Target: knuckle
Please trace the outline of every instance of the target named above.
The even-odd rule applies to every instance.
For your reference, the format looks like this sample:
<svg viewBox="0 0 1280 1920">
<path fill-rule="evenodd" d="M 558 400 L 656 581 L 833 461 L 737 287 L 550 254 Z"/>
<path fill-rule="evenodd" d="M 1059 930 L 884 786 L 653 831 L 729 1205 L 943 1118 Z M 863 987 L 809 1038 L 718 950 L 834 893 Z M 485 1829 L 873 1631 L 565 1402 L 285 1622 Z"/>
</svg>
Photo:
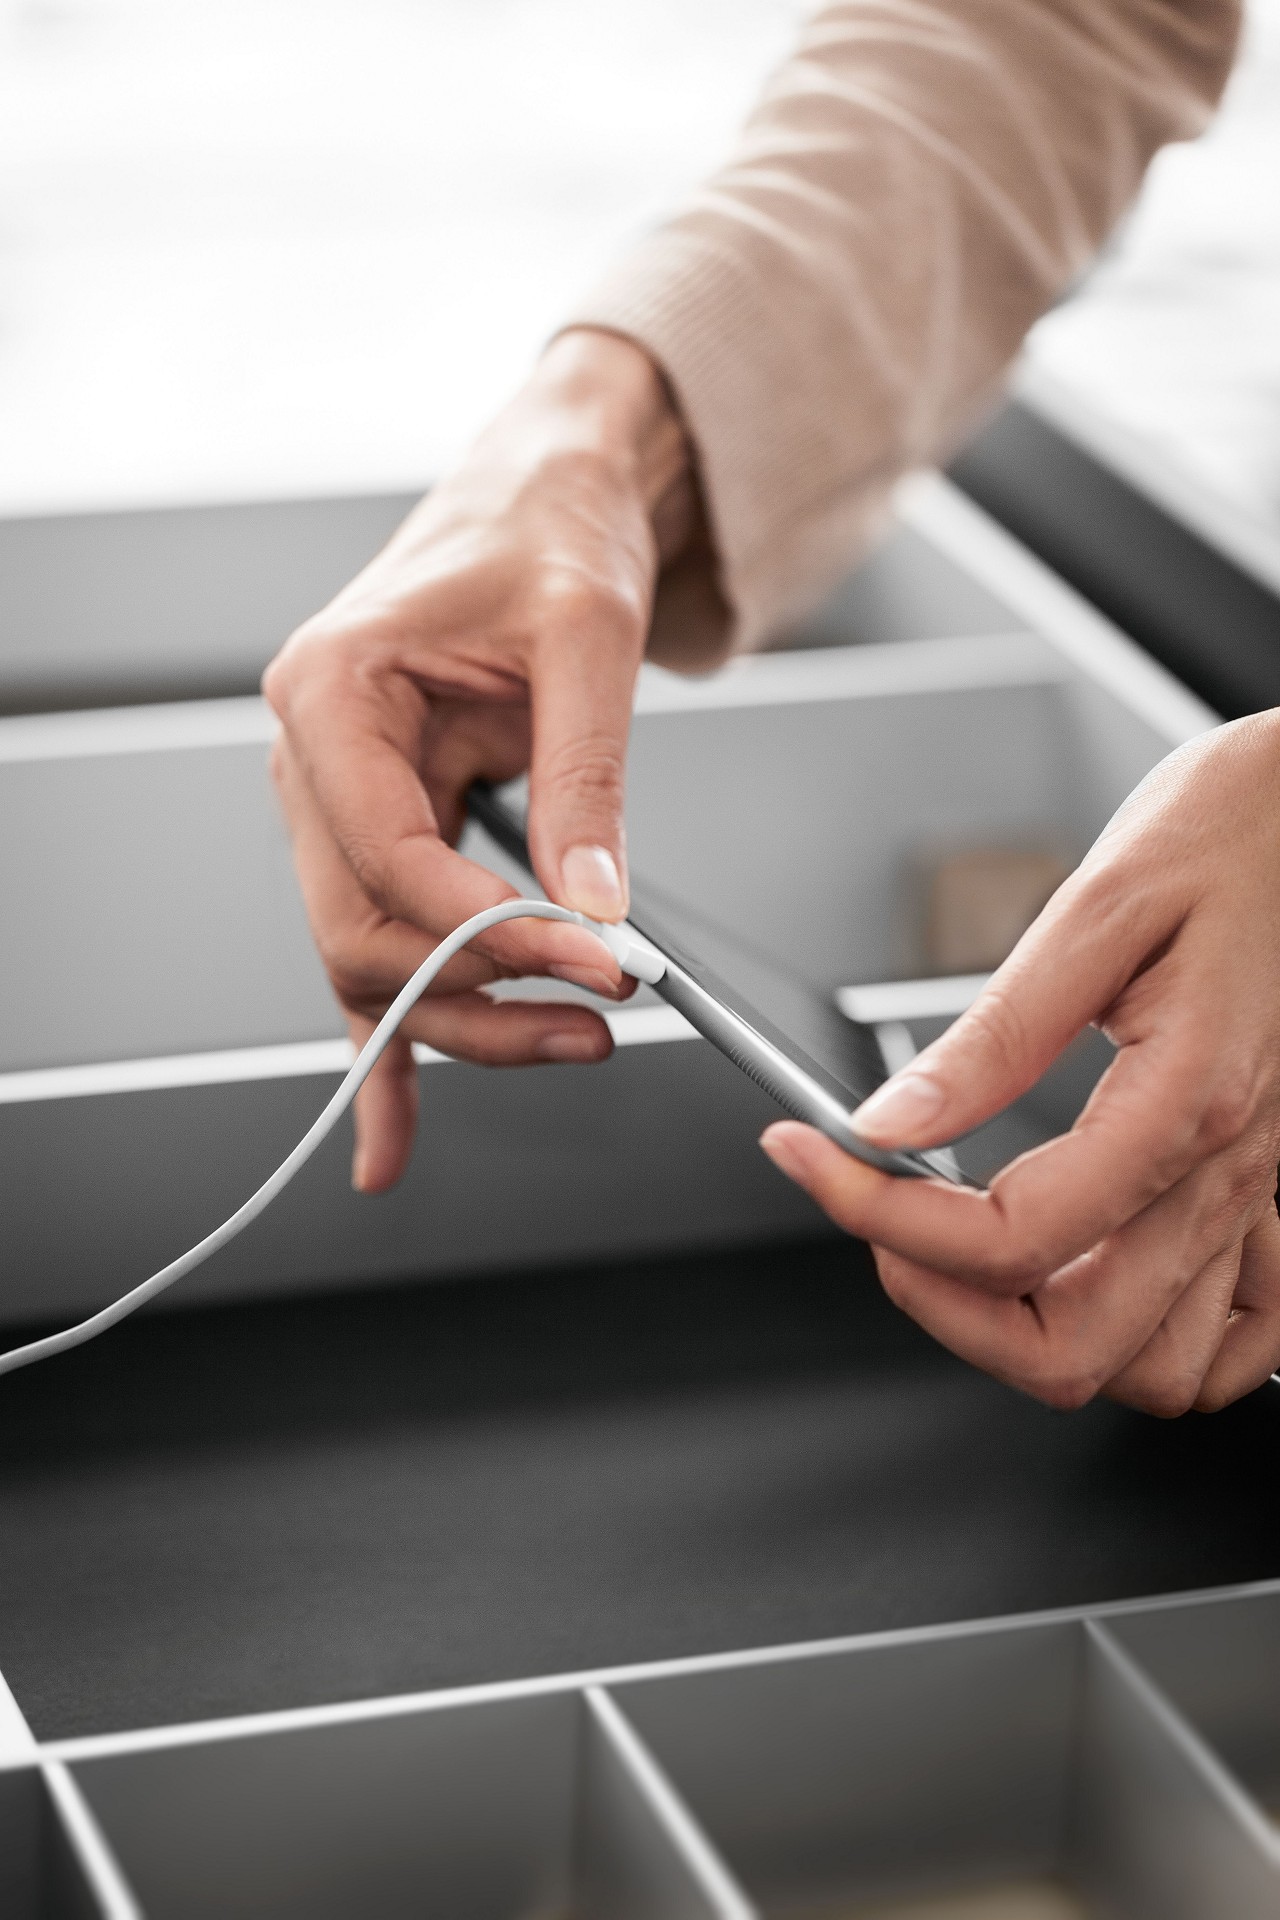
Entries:
<svg viewBox="0 0 1280 1920">
<path fill-rule="evenodd" d="M 282 651 L 273 658 L 262 674 L 260 688 L 263 697 L 279 718 L 283 718 L 287 697 L 287 686 L 289 670 Z"/>
<path fill-rule="evenodd" d="M 1158 1418 L 1166 1420 L 1180 1418 L 1194 1408 L 1199 1392 L 1199 1379 L 1191 1380 L 1183 1378 L 1170 1380 L 1150 1389 L 1146 1397 L 1145 1411 Z"/>
<path fill-rule="evenodd" d="M 1265 1211 L 1275 1199 L 1277 1188 L 1277 1162 L 1280 1156 L 1277 1151 L 1277 1143 L 1271 1129 L 1253 1134 L 1246 1151 L 1241 1155 L 1237 1171 L 1238 1187 L 1242 1197 L 1247 1196 L 1257 1203 L 1259 1212 Z"/>
<path fill-rule="evenodd" d="M 879 1279 L 884 1292 L 893 1305 L 905 1312 L 910 1312 L 911 1290 L 909 1284 L 909 1271 L 904 1262 L 883 1249 L 875 1249 L 875 1258 Z"/>
<path fill-rule="evenodd" d="M 261 682 L 263 694 L 274 707 L 278 701 L 287 703 L 306 660 L 326 626 L 322 615 L 313 615 L 293 630 L 265 669 Z"/>
<path fill-rule="evenodd" d="M 1010 992 L 998 983 L 985 990 L 966 1016 L 965 1037 L 969 1047 L 1003 1065 L 1017 1062 L 1024 1058 L 1028 1049 L 1028 1034 L 1025 1022 Z"/>
<path fill-rule="evenodd" d="M 625 765 L 623 744 L 610 735 L 600 732 L 582 735 L 557 747 L 550 753 L 541 770 L 543 784 L 553 790 L 572 793 L 605 811 L 621 810 L 625 785 Z"/>
<path fill-rule="evenodd" d="M 1078 1411 L 1094 1399 L 1105 1383 L 1104 1375 L 1073 1340 L 1047 1349 L 1026 1384 L 1029 1392 L 1055 1410 L 1065 1412 Z"/>
<path fill-rule="evenodd" d="M 1273 1144 L 1263 1139 L 1229 1156 L 1230 1164 L 1222 1171 L 1206 1210 L 1206 1216 L 1216 1231 L 1215 1238 L 1243 1238 L 1274 1205 L 1276 1175 Z"/>
<path fill-rule="evenodd" d="M 1118 923 L 1123 928 L 1131 925 L 1134 911 L 1134 875 L 1128 862 L 1111 852 L 1104 855 L 1096 847 L 1093 853 L 1077 871 L 1070 882 L 1072 906 L 1097 927 Z"/>
<path fill-rule="evenodd" d="M 285 724 L 305 692 L 308 696 L 318 688 L 327 692 L 367 672 L 375 671 L 407 638 L 402 617 L 395 608 L 364 612 L 359 618 L 335 605 L 313 615 L 296 628 L 266 667 L 260 682 L 261 693 Z"/>
<path fill-rule="evenodd" d="M 410 835 L 389 843 L 351 824 L 343 834 L 341 844 L 346 862 L 369 906 L 383 918 L 394 919 L 400 916 L 401 903 L 399 882 L 404 876 L 412 843 Z"/>
<path fill-rule="evenodd" d="M 991 1288 L 1003 1294 L 1018 1295 L 1028 1292 L 1046 1277 L 1053 1265 L 1052 1257 L 1045 1246 L 1024 1228 L 1013 1234 L 1007 1244 L 988 1256 L 984 1269 L 985 1276 Z"/>
<path fill-rule="evenodd" d="M 364 1011 L 385 1001 L 384 984 L 373 967 L 355 945 L 341 938 L 320 941 L 321 957 L 334 992 L 345 1007 L 358 1011 Z"/>
<path fill-rule="evenodd" d="M 1131 1375 L 1123 1381 L 1121 1397 L 1135 1409 L 1156 1418 L 1169 1420 L 1181 1417 L 1195 1406 L 1200 1396 L 1201 1376 L 1184 1367 L 1172 1369 L 1144 1370 L 1135 1377 Z"/>
<path fill-rule="evenodd" d="M 549 566 L 544 569 L 533 592 L 535 629 L 554 637 L 567 632 L 577 635 L 591 635 L 601 632 L 630 638 L 643 627 L 644 611 L 635 592 L 619 581 L 563 566 Z"/>
<path fill-rule="evenodd" d="M 1092 1372 L 1069 1366 L 1047 1368 L 1030 1387 L 1031 1392 L 1052 1409 L 1063 1412 L 1078 1412 L 1097 1396 L 1100 1383 Z"/>
<path fill-rule="evenodd" d="M 1047 1236 L 1045 1223 L 1027 1216 L 1025 1211 L 1001 1207 L 1001 1233 L 992 1236 L 994 1243 L 985 1250 L 980 1278 L 990 1290 L 1014 1296 L 1031 1292 L 1046 1279 L 1059 1262 Z"/>
<path fill-rule="evenodd" d="M 1214 1152 L 1232 1144 L 1246 1131 L 1256 1112 L 1258 1093 L 1254 1074 L 1246 1067 L 1228 1067 L 1217 1061 L 1207 1076 L 1208 1084 L 1202 1099 L 1195 1126 L 1195 1145 L 1207 1152 Z"/>
<path fill-rule="evenodd" d="M 1220 1383 L 1206 1383 L 1198 1390 L 1191 1408 L 1186 1410 L 1210 1414 L 1222 1411 L 1230 1404 L 1235 1396 L 1226 1386 Z"/>
</svg>

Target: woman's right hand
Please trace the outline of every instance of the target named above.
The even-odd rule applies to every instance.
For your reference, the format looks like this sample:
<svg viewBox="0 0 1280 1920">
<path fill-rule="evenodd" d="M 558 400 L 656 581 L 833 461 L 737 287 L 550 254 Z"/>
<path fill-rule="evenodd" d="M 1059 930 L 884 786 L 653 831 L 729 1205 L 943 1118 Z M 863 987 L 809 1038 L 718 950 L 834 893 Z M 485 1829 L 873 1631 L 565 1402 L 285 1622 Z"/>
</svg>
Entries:
<svg viewBox="0 0 1280 1920">
<path fill-rule="evenodd" d="M 660 375 L 641 349 L 613 335 L 582 330 L 562 335 L 458 471 L 423 500 L 376 559 L 322 611 L 297 630 L 267 670 L 262 689 L 283 724 L 273 759 L 313 933 L 357 1045 L 438 939 L 470 915 L 511 895 L 512 889 L 455 851 L 470 783 L 530 773 L 529 843 L 539 880 L 551 899 L 605 921 L 626 914 L 627 884 L 622 815 L 625 758 L 634 685 L 646 642 L 659 564 L 683 546 L 694 518 L 694 493 L 683 432 Z M 591 1009 L 562 1002 L 495 1001 L 479 990 L 502 976 L 548 974 L 615 998 L 630 990 L 602 942 L 573 925 L 528 921 L 499 926 L 458 957 L 411 1015 L 357 1098 L 354 1185 L 379 1192 L 401 1176 L 411 1151 L 416 1114 L 415 1039 L 467 1060 L 496 1064 L 602 1060 L 612 1048 L 607 1024 Z"/>
</svg>

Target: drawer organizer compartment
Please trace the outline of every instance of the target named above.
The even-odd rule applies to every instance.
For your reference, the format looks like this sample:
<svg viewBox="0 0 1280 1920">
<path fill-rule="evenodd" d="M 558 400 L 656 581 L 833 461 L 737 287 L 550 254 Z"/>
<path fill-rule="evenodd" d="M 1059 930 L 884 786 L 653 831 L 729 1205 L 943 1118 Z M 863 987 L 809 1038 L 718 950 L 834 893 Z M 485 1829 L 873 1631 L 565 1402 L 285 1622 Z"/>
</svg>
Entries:
<svg viewBox="0 0 1280 1920">
<path fill-rule="evenodd" d="M 622 1704 L 755 1902 L 774 1920 L 1083 1920 L 1083 1916 L 1243 1915 L 1274 1911 L 1280 1885 L 1122 1659 L 1099 1624 L 1072 1620 L 881 1642 L 847 1654 L 640 1684 L 619 1692 Z M 1203 1873 L 1184 1874 L 1183 1849 L 1212 1858 L 1212 1898 Z"/>
<path fill-rule="evenodd" d="M 75 1770 L 144 1912 L 154 1920 L 217 1920 L 226 1915 L 324 1920 L 376 1914 L 378 1919 L 553 1920 L 598 1913 L 644 1920 L 712 1920 L 721 1910 L 700 1880 L 700 1848 L 670 1816 L 661 1788 L 607 1696 L 592 1691 L 535 1694 L 96 1759 Z"/>
<path fill-rule="evenodd" d="M 0 1913 L 8 1920 L 85 1920 L 111 1910 L 109 1902 L 116 1885 L 110 1868 L 105 1877 L 94 1875 L 83 1859 L 87 1831 L 91 1852 L 98 1837 L 79 1794 L 60 1766 L 17 1765 L 0 1769 Z"/>
<path fill-rule="evenodd" d="M 259 701 L 0 719 L 0 889 L 9 908 L 0 959 L 0 1155 L 7 1170 L 6 1265 L 0 1316 L 13 1321 L 89 1310 L 150 1272 L 221 1220 L 283 1157 L 327 1098 L 350 1055 L 306 926 L 264 765 L 272 719 Z M 922 862 L 977 846 L 1079 856 L 1132 786 L 1173 746 L 1213 722 L 1210 714 L 939 482 L 916 499 L 911 536 L 871 565 L 876 594 L 838 598 L 814 647 L 739 663 L 704 683 L 653 673 L 643 683 L 634 727 L 628 821 L 635 868 L 826 993 L 920 975 L 918 876 Z M 757 1153 L 756 1136 L 778 1110 L 663 1004 L 640 999 L 609 1014 L 619 1048 L 605 1068 L 495 1074 L 421 1054 L 424 1126 L 416 1162 L 396 1193 L 374 1203 L 351 1194 L 341 1131 L 254 1229 L 182 1287 L 183 1300 L 732 1244 L 828 1230 L 816 1209 Z M 1079 1089 L 980 1147 L 981 1170 L 1072 1117 Z M 937 637 L 890 640 L 894 581 L 904 606 L 938 615 Z M 844 619 L 861 644 L 827 646 Z M 503 866 L 478 833 L 469 850 Z M 1001 631 L 973 631 L 984 608 Z"/>
<path fill-rule="evenodd" d="M 1271 1790 L 1279 1584 L 1234 1595 L 1038 1616 L 359 1705 L 53 1743 L 39 1750 L 40 1765 L 63 1778 L 97 1837 L 100 1874 L 114 1900 L 84 1910 L 168 1920 L 214 1916 L 447 1916 L 449 1920 L 1078 1920 L 1270 1920 L 1280 1909 L 1280 1839 L 1228 1768 Z M 34 1784 L 11 1775 L 32 1834 Z"/>
<path fill-rule="evenodd" d="M 1113 1625 L 1114 1636 L 1206 1740 L 1274 1829 L 1280 1845 L 1280 1591 L 1266 1590 L 1222 1598 L 1211 1604 L 1175 1601 L 1120 1616 Z"/>
</svg>

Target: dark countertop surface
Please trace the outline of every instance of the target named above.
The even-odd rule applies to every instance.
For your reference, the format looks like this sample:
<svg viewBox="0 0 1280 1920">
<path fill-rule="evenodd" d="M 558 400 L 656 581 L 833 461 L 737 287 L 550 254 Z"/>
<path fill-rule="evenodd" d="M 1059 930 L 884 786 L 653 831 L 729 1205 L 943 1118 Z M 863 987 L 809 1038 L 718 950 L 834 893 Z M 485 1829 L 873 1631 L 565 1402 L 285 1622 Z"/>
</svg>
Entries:
<svg viewBox="0 0 1280 1920">
<path fill-rule="evenodd" d="M 712 1256 L 144 1317 L 74 1355 L 0 1382 L 0 1667 L 37 1733 L 46 1738 L 1102 1600 L 1280 1575 L 1274 1492 L 1280 1449 L 1280 1391 L 1267 1389 L 1224 1414 L 1163 1424 L 1101 1403 L 1075 1415 L 1054 1414 L 990 1382 L 940 1351 L 884 1301 L 861 1247 L 831 1240 Z"/>
</svg>

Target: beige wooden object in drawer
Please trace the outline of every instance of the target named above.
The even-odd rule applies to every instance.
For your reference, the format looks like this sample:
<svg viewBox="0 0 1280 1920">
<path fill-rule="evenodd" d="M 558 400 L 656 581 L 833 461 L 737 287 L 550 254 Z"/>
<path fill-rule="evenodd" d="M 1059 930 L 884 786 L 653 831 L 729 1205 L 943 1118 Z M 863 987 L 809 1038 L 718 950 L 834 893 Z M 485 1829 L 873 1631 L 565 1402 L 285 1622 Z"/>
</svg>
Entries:
<svg viewBox="0 0 1280 1920">
<path fill-rule="evenodd" d="M 1049 1879 L 983 1886 L 979 1888 L 900 1902 L 826 1910 L 814 1916 L 814 1920 L 1090 1920 L 1089 1908 L 1074 1894 Z"/>
</svg>

